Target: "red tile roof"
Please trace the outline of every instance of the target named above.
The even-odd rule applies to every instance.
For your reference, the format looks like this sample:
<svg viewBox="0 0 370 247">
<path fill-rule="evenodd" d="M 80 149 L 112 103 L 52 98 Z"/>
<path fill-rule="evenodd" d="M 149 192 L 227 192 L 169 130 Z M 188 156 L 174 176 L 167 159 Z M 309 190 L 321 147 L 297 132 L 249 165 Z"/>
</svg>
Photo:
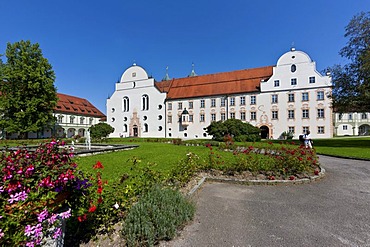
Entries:
<svg viewBox="0 0 370 247">
<path fill-rule="evenodd" d="M 156 82 L 157 88 L 162 92 L 167 92 L 167 99 L 175 99 L 190 98 L 210 96 L 234 94 L 259 92 L 261 80 L 265 80 L 271 77 L 273 72 L 273 66 L 269 66 L 265 67 L 257 68 L 220 73 L 176 79 L 169 81 Z"/>
<path fill-rule="evenodd" d="M 87 100 L 82 98 L 77 97 L 59 93 L 57 93 L 57 95 L 59 99 L 55 108 L 55 112 L 60 113 L 74 114 L 83 115 L 91 117 L 95 117 L 100 118 L 107 117 Z"/>
</svg>

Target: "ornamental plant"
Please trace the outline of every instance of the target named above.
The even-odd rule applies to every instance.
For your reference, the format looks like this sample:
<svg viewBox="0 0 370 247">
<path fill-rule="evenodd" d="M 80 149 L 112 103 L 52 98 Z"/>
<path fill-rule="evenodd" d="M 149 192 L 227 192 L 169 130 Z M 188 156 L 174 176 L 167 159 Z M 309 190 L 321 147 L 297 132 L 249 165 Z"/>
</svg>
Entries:
<svg viewBox="0 0 370 247">
<path fill-rule="evenodd" d="M 49 143 L 43 143 L 34 150 L 30 150 L 24 147 L 17 148 L 16 150 L 5 150 L 0 153 L 0 219 L 0 246 L 34 246 L 41 245 L 48 238 L 59 238 L 62 232 L 58 218 L 62 219 L 66 219 L 70 217 L 77 206 L 80 207 L 89 203 L 89 188 L 92 184 L 89 178 L 77 169 L 77 164 L 72 160 L 73 154 L 69 148 L 65 146 L 63 142 L 52 141 Z"/>
</svg>

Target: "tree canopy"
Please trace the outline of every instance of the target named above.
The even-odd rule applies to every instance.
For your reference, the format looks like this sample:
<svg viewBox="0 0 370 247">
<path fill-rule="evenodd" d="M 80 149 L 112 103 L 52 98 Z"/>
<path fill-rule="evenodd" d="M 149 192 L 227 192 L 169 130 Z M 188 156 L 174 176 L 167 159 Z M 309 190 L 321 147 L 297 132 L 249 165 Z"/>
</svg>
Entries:
<svg viewBox="0 0 370 247">
<path fill-rule="evenodd" d="M 223 141 L 225 136 L 229 136 L 233 137 L 237 141 L 260 141 L 260 129 L 242 121 L 238 119 L 229 119 L 225 121 L 217 121 L 211 123 L 207 128 L 207 134 L 212 135 L 212 139 L 219 141 Z"/>
<path fill-rule="evenodd" d="M 0 127 L 8 133 L 20 133 L 22 137 L 27 137 L 27 132 L 37 132 L 41 130 L 45 127 L 50 126 L 55 122 L 53 111 L 57 101 L 56 89 L 54 85 L 55 78 L 55 74 L 48 60 L 44 58 L 38 43 L 33 44 L 29 41 L 22 40 L 13 44 L 8 43 L 5 55 L 7 61 L 1 67 L 0 71 L 2 75 L 0 83 L 0 90 L 1 94 L 0 101 L 0 112 L 2 116 L 0 119 Z"/>
<path fill-rule="evenodd" d="M 361 12 L 361 13 L 353 17 L 345 29 L 345 37 L 349 39 L 345 47 L 342 48 L 339 54 L 344 58 L 348 59 L 349 63 L 345 65 L 335 65 L 328 69 L 331 71 L 333 83 L 333 90 L 332 94 L 333 100 L 333 105 L 337 111 L 341 112 L 348 111 L 370 111 L 370 12 Z"/>
<path fill-rule="evenodd" d="M 89 128 L 91 135 L 91 137 L 95 139 L 99 139 L 107 137 L 110 134 L 114 132 L 114 128 L 108 124 L 106 123 L 99 123 L 94 125 Z"/>
</svg>

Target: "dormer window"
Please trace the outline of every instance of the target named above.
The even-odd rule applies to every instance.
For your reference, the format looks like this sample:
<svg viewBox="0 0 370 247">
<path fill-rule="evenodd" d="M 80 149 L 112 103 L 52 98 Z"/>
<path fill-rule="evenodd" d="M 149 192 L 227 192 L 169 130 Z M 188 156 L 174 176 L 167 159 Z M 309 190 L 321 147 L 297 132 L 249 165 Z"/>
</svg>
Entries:
<svg viewBox="0 0 370 247">
<path fill-rule="evenodd" d="M 296 70 L 296 65 L 294 64 L 292 65 L 291 66 L 291 71 L 293 74 Z"/>
</svg>

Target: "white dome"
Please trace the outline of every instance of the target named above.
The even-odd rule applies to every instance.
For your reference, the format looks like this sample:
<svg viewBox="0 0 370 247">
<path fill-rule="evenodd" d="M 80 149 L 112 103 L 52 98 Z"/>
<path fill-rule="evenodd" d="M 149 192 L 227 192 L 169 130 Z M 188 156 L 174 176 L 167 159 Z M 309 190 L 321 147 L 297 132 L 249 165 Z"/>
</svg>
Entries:
<svg viewBox="0 0 370 247">
<path fill-rule="evenodd" d="M 136 81 L 141 80 L 145 80 L 149 78 L 147 72 L 141 67 L 134 64 L 134 65 L 128 68 L 122 75 L 120 81 L 121 83 L 126 82 Z"/>
</svg>

